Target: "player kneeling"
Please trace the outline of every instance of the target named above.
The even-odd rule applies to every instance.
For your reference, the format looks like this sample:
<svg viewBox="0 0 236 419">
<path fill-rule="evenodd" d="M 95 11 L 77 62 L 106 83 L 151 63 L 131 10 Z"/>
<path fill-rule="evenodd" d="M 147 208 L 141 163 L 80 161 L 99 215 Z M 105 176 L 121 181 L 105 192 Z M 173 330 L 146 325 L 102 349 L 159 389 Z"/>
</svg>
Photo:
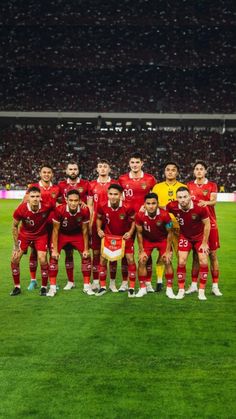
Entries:
<svg viewBox="0 0 236 419">
<path fill-rule="evenodd" d="M 88 228 L 90 215 L 88 207 L 84 206 L 82 208 L 80 197 L 78 190 L 69 190 L 66 195 L 67 203 L 59 205 L 54 211 L 52 218 L 53 222 L 52 245 L 51 259 L 49 268 L 50 288 L 47 296 L 53 297 L 56 293 L 56 280 L 58 272 L 58 261 L 61 250 L 69 246 L 79 251 L 82 259 L 82 271 L 84 282 L 84 292 L 89 295 L 93 295 L 95 294 L 91 289 L 90 284 L 91 266 L 91 262 L 88 243 L 89 243 Z M 71 290 L 74 286 L 74 282 L 68 282 L 64 289 L 65 290 Z"/>
<path fill-rule="evenodd" d="M 134 251 L 133 234 L 135 229 L 134 214 L 135 213 L 133 209 L 125 204 L 122 199 L 123 188 L 118 184 L 111 184 L 108 189 L 108 202 L 105 204 L 98 207 L 97 214 L 97 230 L 98 234 L 101 239 L 105 237 L 105 235 L 114 236 L 118 236 L 125 241 L 125 251 L 124 251 L 128 264 L 128 269 L 129 285 L 128 296 L 132 297 L 136 296 L 134 291 L 136 276 L 136 267 L 134 259 Z M 106 293 L 107 258 L 101 255 L 100 262 L 99 273 L 100 289 L 96 295 L 100 296 Z"/>
<path fill-rule="evenodd" d="M 153 250 L 156 249 L 159 251 L 159 255 L 158 262 L 163 261 L 165 268 L 165 275 L 167 282 L 166 293 L 167 297 L 174 299 L 175 297 L 172 287 L 174 274 L 173 273 L 173 269 L 171 261 L 172 251 L 171 246 L 173 234 L 172 229 L 172 222 L 168 212 L 158 207 L 158 196 L 154 193 L 150 193 L 145 196 L 145 211 L 137 213 L 135 221 L 136 221 L 137 237 L 139 249 L 139 258 L 138 273 L 140 285 L 140 288 L 135 297 L 142 297 L 147 294 L 147 289 L 146 285 L 147 277 L 147 268 L 146 268 L 148 260 Z"/>
</svg>

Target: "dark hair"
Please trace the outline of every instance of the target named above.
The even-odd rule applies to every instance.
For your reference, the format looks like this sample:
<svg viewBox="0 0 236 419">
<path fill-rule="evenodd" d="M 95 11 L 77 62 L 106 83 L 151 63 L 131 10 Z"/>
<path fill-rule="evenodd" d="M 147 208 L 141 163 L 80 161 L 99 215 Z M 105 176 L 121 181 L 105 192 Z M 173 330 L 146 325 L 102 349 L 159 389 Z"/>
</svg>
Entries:
<svg viewBox="0 0 236 419">
<path fill-rule="evenodd" d="M 182 192 L 187 191 L 189 193 L 190 193 L 188 188 L 184 186 L 182 186 L 178 188 L 176 192 L 176 196 L 178 192 Z"/>
<path fill-rule="evenodd" d="M 75 161 L 70 161 L 69 163 L 68 161 L 66 168 L 68 168 L 68 165 L 76 165 L 79 169 L 79 164 Z"/>
<path fill-rule="evenodd" d="M 111 183 L 113 184 L 110 184 L 109 188 L 108 186 L 108 191 L 111 189 L 115 189 L 119 191 L 121 194 L 123 191 L 123 189 L 121 185 L 119 184 Z"/>
<path fill-rule="evenodd" d="M 158 202 L 158 195 L 156 193 L 152 192 L 151 192 L 147 194 L 146 193 L 144 200 L 146 201 L 148 199 L 156 199 Z"/>
<path fill-rule="evenodd" d="M 206 171 L 208 169 L 207 165 L 204 161 L 200 160 L 196 162 L 195 161 L 193 168 L 194 170 L 198 164 L 202 165 L 205 169 Z"/>
<path fill-rule="evenodd" d="M 79 196 L 80 198 L 80 194 L 78 190 L 76 189 L 72 189 L 70 190 L 66 193 L 66 197 L 68 197 L 73 194 L 75 194 Z"/>
<path fill-rule="evenodd" d="M 100 164 L 106 164 L 110 166 L 110 164 L 108 160 L 105 159 L 101 159 L 97 161 L 97 165 Z"/>
<path fill-rule="evenodd" d="M 180 169 L 179 166 L 176 162 L 172 161 L 167 161 L 166 163 L 165 161 L 164 167 L 164 171 L 168 165 L 172 165 L 176 167 L 179 173 Z"/>
<path fill-rule="evenodd" d="M 40 188 L 36 186 L 32 186 L 28 188 L 27 193 L 29 194 L 31 192 L 37 192 L 41 193 Z"/>
<path fill-rule="evenodd" d="M 139 160 L 143 161 L 143 157 L 141 153 L 137 152 L 134 152 L 130 155 L 129 160 L 131 160 L 132 158 L 141 159 Z"/>
<path fill-rule="evenodd" d="M 51 165 L 47 163 L 45 163 L 40 166 L 40 171 L 44 168 L 49 168 L 53 173 L 53 169 Z"/>
</svg>

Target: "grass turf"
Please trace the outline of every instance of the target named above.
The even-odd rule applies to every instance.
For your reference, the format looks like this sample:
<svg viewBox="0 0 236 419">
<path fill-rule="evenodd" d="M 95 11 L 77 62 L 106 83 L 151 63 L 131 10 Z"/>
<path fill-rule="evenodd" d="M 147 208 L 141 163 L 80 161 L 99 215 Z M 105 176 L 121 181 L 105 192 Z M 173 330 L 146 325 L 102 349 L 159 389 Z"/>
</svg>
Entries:
<svg viewBox="0 0 236 419">
<path fill-rule="evenodd" d="M 108 294 L 100 298 L 82 294 L 82 279 L 79 273 L 79 258 L 76 256 L 76 276 L 77 288 L 69 292 L 60 291 L 54 299 L 40 297 L 37 290 L 30 292 L 26 290 L 29 281 L 28 260 L 25 256 L 21 263 L 22 295 L 13 298 L 9 296 L 12 286 L 9 264 L 12 246 L 11 231 L 11 215 L 18 201 L 10 201 L 0 201 L 1 211 L 1 222 L 0 226 L 1 278 L 0 298 L 1 308 L 0 383 L 1 398 L 0 417 L 9 418 L 120 418 L 236 418 L 236 405 L 234 396 L 236 387 L 235 290 L 234 284 L 235 268 L 234 247 L 236 218 L 235 204 L 223 203 L 217 205 L 217 210 L 222 246 L 219 252 L 223 298 L 216 298 L 210 294 L 211 280 L 207 280 L 207 302 L 199 302 L 196 295 L 189 296 L 181 301 L 169 300 L 162 294 L 149 295 L 141 299 L 128 299 L 127 294 Z M 59 275 L 60 288 L 67 282 L 62 259 Z M 118 284 L 121 279 L 118 271 Z"/>
</svg>

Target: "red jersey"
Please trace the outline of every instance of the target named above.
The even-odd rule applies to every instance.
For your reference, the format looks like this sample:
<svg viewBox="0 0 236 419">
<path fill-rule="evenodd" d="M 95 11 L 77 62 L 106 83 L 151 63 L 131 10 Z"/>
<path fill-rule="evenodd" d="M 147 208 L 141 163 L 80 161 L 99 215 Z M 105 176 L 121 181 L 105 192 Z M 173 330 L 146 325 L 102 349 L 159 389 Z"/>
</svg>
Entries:
<svg viewBox="0 0 236 419">
<path fill-rule="evenodd" d="M 144 203 L 144 198 L 147 193 L 149 193 L 157 182 L 155 178 L 151 175 L 146 173 L 142 173 L 141 177 L 136 179 L 132 177 L 130 172 L 120 176 L 118 180 L 119 184 L 124 188 L 125 202 L 134 208 L 135 212 L 138 212 Z"/>
<path fill-rule="evenodd" d="M 93 200 L 94 208 L 95 213 L 99 204 L 101 206 L 108 202 L 108 195 L 107 197 L 108 191 L 108 187 L 113 183 L 117 183 L 117 182 L 109 177 L 107 181 L 108 182 L 99 182 L 99 180 L 98 179 L 90 181 L 89 187 L 88 198 L 92 198 Z"/>
<path fill-rule="evenodd" d="M 166 208 L 168 212 L 173 213 L 179 223 L 180 229 L 181 234 L 191 241 L 201 241 L 203 237 L 204 225 L 202 220 L 209 218 L 209 213 L 207 207 L 199 207 L 196 202 L 191 201 L 191 205 L 189 210 L 185 211 L 180 208 L 178 201 L 173 201 L 168 204 Z"/>
<path fill-rule="evenodd" d="M 89 221 L 90 213 L 88 207 L 82 208 L 79 206 L 77 211 L 75 214 L 71 214 L 70 212 L 67 204 L 62 204 L 58 206 L 57 206 L 54 211 L 52 215 L 52 219 L 55 221 L 60 223 L 60 233 L 68 235 L 82 234 L 82 224 L 84 223 L 88 223 Z"/>
<path fill-rule="evenodd" d="M 40 181 L 37 183 L 30 184 L 29 188 L 30 187 L 37 187 L 40 189 L 41 195 L 41 199 L 43 203 L 47 205 L 48 204 L 55 206 L 58 198 L 60 194 L 59 186 L 54 184 L 50 183 L 48 187 L 43 186 L 42 182 Z"/>
<path fill-rule="evenodd" d="M 218 191 L 217 184 L 213 182 L 211 182 L 206 179 L 206 181 L 202 184 L 197 184 L 196 180 L 188 183 L 187 186 L 190 192 L 192 199 L 197 201 L 201 200 L 206 201 L 210 201 L 211 192 L 212 193 L 217 193 Z M 214 206 L 209 206 L 206 208 L 208 208 L 211 224 L 216 224 L 216 217 L 215 210 Z"/>
<path fill-rule="evenodd" d="M 97 213 L 102 219 L 104 228 L 104 232 L 107 234 L 122 236 L 128 231 L 130 230 L 132 222 L 134 221 L 134 216 L 135 212 L 132 208 L 128 206 L 123 202 L 121 200 L 119 207 L 115 209 L 112 208 L 109 201 L 102 206 L 98 206 Z"/>
<path fill-rule="evenodd" d="M 136 215 L 135 220 L 137 225 L 143 227 L 142 235 L 147 241 L 154 242 L 160 242 L 166 239 L 168 234 L 166 227 L 171 227 L 172 221 L 168 212 L 162 209 L 158 208 L 155 217 L 150 217 L 147 213 L 147 211 L 143 212 L 139 211 Z"/>
<path fill-rule="evenodd" d="M 89 182 L 88 180 L 80 179 L 79 177 L 76 183 L 72 183 L 68 177 L 68 179 L 60 182 L 58 184 L 60 192 L 60 197 L 62 197 L 62 203 L 66 203 L 66 196 L 67 192 L 74 189 L 78 190 L 80 197 L 83 202 L 87 203 L 87 199 L 89 188 Z"/>
<path fill-rule="evenodd" d="M 13 213 L 13 217 L 18 221 L 22 221 L 22 223 L 19 231 L 21 235 L 29 240 L 35 240 L 38 236 L 42 235 L 47 234 L 47 224 L 49 215 L 51 211 L 54 207 L 52 204 L 46 206 L 44 203 L 40 203 L 39 208 L 37 212 L 33 212 L 30 208 L 29 203 L 21 203 Z"/>
</svg>

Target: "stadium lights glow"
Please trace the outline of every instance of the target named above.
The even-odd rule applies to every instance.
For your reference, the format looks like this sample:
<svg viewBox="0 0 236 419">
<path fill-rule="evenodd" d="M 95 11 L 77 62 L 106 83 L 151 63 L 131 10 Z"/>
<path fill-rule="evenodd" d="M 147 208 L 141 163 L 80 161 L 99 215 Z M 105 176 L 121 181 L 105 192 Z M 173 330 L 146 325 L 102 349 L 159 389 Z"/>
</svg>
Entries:
<svg viewBox="0 0 236 419">
<path fill-rule="evenodd" d="M 110 121 L 105 121 L 105 122 L 107 126 L 111 126 L 112 124 L 112 122 Z"/>
</svg>

